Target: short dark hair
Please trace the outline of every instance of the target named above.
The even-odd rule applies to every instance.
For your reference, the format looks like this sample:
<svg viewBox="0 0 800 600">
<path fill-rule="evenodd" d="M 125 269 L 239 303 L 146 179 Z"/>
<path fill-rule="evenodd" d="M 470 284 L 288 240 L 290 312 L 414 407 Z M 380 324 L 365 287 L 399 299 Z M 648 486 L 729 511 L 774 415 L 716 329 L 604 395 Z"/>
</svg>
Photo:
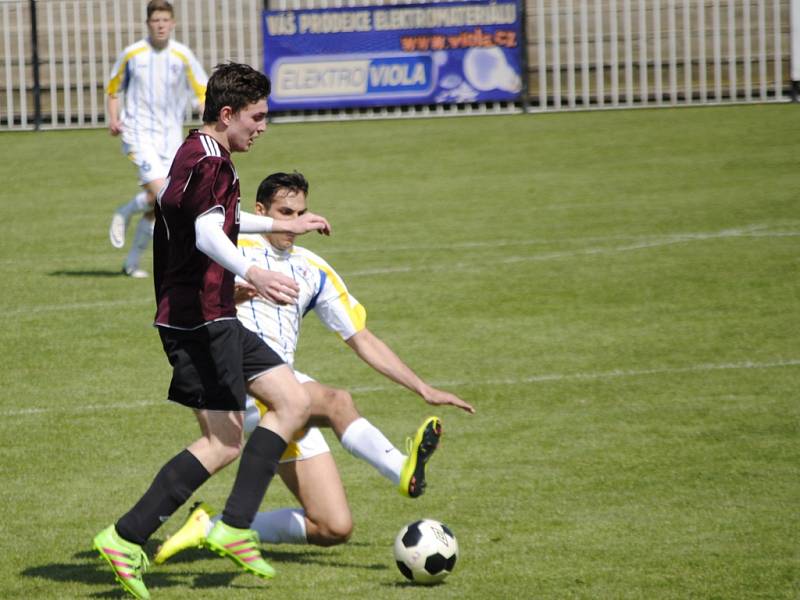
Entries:
<svg viewBox="0 0 800 600">
<path fill-rule="evenodd" d="M 149 20 L 154 12 L 159 11 L 169 12 L 174 18 L 174 10 L 172 5 L 169 1 L 165 0 L 150 0 L 147 5 L 146 12 L 147 16 L 147 20 Z"/>
<path fill-rule="evenodd" d="M 220 112 L 223 107 L 228 106 L 236 113 L 248 105 L 259 101 L 268 97 L 271 90 L 271 83 L 268 77 L 262 73 L 245 64 L 230 62 L 216 66 L 214 71 L 208 81 L 206 92 L 203 119 L 203 123 L 213 123 L 219 120 Z"/>
<path fill-rule="evenodd" d="M 302 192 L 307 196 L 309 188 L 309 183 L 301 173 L 295 171 L 291 173 L 276 172 L 270 175 L 261 182 L 257 190 L 256 201 L 264 206 L 268 211 L 273 201 L 275 194 L 281 189 L 287 189 L 293 192 Z"/>
</svg>

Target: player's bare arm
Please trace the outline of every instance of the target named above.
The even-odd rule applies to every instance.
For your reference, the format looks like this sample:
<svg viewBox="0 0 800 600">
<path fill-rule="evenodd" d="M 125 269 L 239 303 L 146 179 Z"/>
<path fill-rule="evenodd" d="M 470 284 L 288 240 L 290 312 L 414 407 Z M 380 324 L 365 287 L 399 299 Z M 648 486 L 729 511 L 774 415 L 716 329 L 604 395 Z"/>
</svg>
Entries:
<svg viewBox="0 0 800 600">
<path fill-rule="evenodd" d="M 454 394 L 435 388 L 424 381 L 407 365 L 399 358 L 389 346 L 365 327 L 346 341 L 361 359 L 374 369 L 393 381 L 420 395 L 430 405 L 450 405 L 461 409 L 471 414 L 475 413 L 474 407 Z"/>
<path fill-rule="evenodd" d="M 119 97 L 115 94 L 110 94 L 107 98 L 107 110 L 109 131 L 112 136 L 116 136 L 122 133 L 123 127 L 121 120 L 119 118 L 119 106 L 120 102 Z"/>
</svg>

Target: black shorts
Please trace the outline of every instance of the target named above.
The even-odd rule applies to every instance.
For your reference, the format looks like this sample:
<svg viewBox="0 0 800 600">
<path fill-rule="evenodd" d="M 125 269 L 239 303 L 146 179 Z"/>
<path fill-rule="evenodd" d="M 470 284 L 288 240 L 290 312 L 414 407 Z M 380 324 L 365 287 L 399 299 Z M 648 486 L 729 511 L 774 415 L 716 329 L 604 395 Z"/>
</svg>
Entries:
<svg viewBox="0 0 800 600">
<path fill-rule="evenodd" d="M 254 333 L 246 328 L 236 318 L 213 322 L 194 330 L 181 330 L 163 327 L 158 328 L 164 350 L 173 368 L 173 372 L 168 394 L 170 400 L 195 409 L 223 411 L 241 411 L 245 409 L 246 383 L 262 373 L 282 364 L 282 359 Z"/>
</svg>

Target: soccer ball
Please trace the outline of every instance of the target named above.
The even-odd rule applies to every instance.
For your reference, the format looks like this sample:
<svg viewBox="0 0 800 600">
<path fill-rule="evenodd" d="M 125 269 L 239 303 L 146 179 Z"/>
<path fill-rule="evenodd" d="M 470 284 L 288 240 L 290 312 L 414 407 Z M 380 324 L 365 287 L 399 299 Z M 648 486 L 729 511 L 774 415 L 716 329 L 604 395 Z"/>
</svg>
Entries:
<svg viewBox="0 0 800 600">
<path fill-rule="evenodd" d="M 440 582 L 453 571 L 458 555 L 458 544 L 456 538 L 447 526 L 435 520 L 429 519 L 424 519 L 412 523 L 402 528 L 396 537 L 394 544 L 394 554 L 398 568 L 406 578 L 416 583 L 430 584 Z"/>
</svg>

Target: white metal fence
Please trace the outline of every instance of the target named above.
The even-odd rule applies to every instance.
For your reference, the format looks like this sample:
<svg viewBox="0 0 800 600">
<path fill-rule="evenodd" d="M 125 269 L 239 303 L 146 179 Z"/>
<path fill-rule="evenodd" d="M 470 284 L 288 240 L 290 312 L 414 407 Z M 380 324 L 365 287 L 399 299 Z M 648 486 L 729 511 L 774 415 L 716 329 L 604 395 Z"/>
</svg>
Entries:
<svg viewBox="0 0 800 600">
<path fill-rule="evenodd" d="M 781 101 L 787 99 L 791 84 L 789 55 L 792 46 L 790 4 L 798 0 L 525 0 L 524 56 L 526 61 L 525 93 L 520 103 L 490 106 L 408 107 L 289 115 L 294 118 L 397 116 L 474 112 L 542 111 L 587 108 Z M 41 128 L 100 126 L 104 121 L 104 84 L 117 52 L 145 34 L 145 0 L 37 0 L 37 6 Z M 262 66 L 261 14 L 263 0 L 174 0 L 177 24 L 175 38 L 188 44 L 207 68 L 228 59 Z M 0 129 L 26 129 L 33 128 L 36 102 L 30 0 L 0 0 Z M 393 0 L 272 0 L 271 8 L 281 9 L 399 3 Z"/>
<path fill-rule="evenodd" d="M 97 126 L 104 122 L 105 102 L 104 87 L 116 56 L 123 48 L 146 35 L 145 0 L 37 0 L 39 66 L 41 85 L 42 127 Z M 228 59 L 259 66 L 262 62 L 262 48 L 260 18 L 263 2 L 258 0 L 176 0 L 174 4 L 177 22 L 175 38 L 189 45 L 207 69 Z M 30 1 L 5 1 L 0 2 L 0 128 L 31 128 L 34 124 L 34 101 Z"/>
<path fill-rule="evenodd" d="M 536 41 L 530 52 L 530 64 L 535 66 L 536 78 L 530 87 L 531 97 L 541 109 L 587 106 L 619 106 L 704 103 L 730 101 L 766 101 L 783 99 L 789 84 L 789 2 L 778 0 L 574 0 L 557 1 L 535 0 L 535 6 L 529 20 L 529 40 Z"/>
</svg>

